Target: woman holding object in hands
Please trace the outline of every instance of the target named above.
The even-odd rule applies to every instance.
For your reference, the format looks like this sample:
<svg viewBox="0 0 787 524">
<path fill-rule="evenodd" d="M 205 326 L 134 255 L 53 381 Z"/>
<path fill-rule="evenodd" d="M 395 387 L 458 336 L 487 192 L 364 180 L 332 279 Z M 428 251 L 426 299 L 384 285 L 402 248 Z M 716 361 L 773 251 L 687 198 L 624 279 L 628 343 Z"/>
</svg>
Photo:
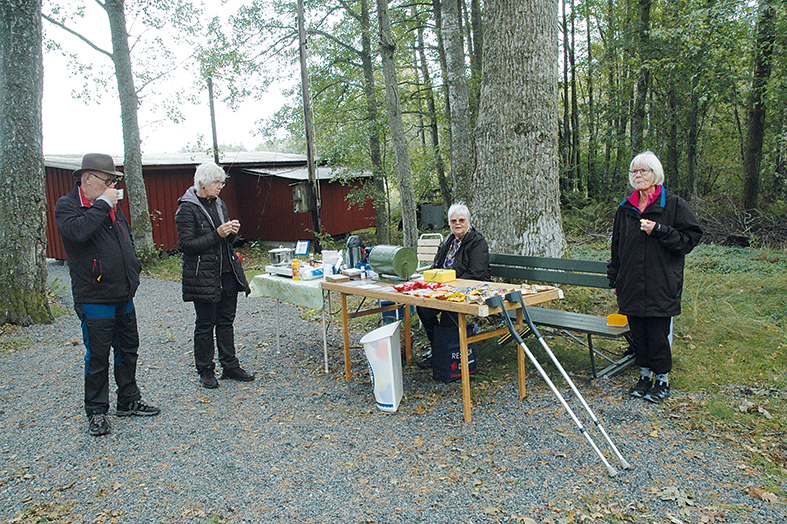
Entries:
<svg viewBox="0 0 787 524">
<path fill-rule="evenodd" d="M 176 218 L 179 245 L 183 254 L 182 271 L 182 283 L 183 301 L 194 302 L 196 317 L 194 337 L 194 358 L 201 385 L 206 388 L 215 388 L 219 386 L 214 373 L 214 337 L 223 371 L 222 377 L 242 381 L 251 381 L 255 376 L 242 369 L 235 353 L 233 325 L 236 313 L 238 292 L 243 291 L 248 295 L 250 291 L 243 269 L 241 261 L 232 247 L 240 227 L 239 220 L 229 220 L 226 204 L 218 197 L 227 179 L 224 169 L 212 162 L 205 162 L 196 169 L 193 186 L 180 198 Z"/>
<path fill-rule="evenodd" d="M 699 222 L 686 201 L 664 188 L 664 173 L 661 163 L 654 153 L 647 151 L 636 156 L 630 164 L 629 183 L 635 190 L 621 202 L 615 216 L 611 246 L 611 256 L 607 270 L 610 286 L 616 294 L 620 313 L 627 315 L 636 362 L 640 369 L 640 378 L 630 392 L 631 397 L 643 398 L 654 403 L 662 403 L 670 395 L 669 374 L 672 368 L 671 342 L 672 338 L 672 318 L 681 313 L 681 299 L 685 256 L 699 243 L 702 233 Z"/>
</svg>

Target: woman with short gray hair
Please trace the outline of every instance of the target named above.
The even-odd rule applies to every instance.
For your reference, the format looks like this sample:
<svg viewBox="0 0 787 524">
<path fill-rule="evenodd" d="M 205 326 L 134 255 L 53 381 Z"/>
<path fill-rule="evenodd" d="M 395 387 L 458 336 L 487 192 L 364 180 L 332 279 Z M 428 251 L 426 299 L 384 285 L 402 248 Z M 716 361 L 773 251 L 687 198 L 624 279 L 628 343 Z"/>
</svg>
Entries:
<svg viewBox="0 0 787 524">
<path fill-rule="evenodd" d="M 484 238 L 470 223 L 470 212 L 467 206 L 461 201 L 450 205 L 447 215 L 451 232 L 440 245 L 433 261 L 432 268 L 453 269 L 456 273 L 456 279 L 487 281 L 491 279 L 488 244 Z M 430 348 L 425 355 L 419 366 L 426 368 L 431 366 L 431 348 L 434 338 L 435 326 L 448 327 L 458 326 L 458 319 L 456 313 L 439 311 L 431 308 L 417 307 L 417 313 L 425 330 L 430 343 Z"/>
<path fill-rule="evenodd" d="M 699 242 L 702 234 L 699 222 L 686 201 L 664 188 L 664 172 L 660 161 L 654 153 L 647 151 L 634 157 L 630 165 L 629 182 L 634 191 L 621 202 L 615 214 L 611 245 L 611 256 L 607 270 L 610 286 L 616 294 L 620 313 L 627 315 L 636 363 L 640 368 L 640 379 L 630 391 L 630 396 L 644 399 L 653 403 L 661 403 L 670 395 L 669 374 L 672 368 L 671 342 L 673 317 L 680 314 L 683 282 L 684 258 Z"/>
</svg>

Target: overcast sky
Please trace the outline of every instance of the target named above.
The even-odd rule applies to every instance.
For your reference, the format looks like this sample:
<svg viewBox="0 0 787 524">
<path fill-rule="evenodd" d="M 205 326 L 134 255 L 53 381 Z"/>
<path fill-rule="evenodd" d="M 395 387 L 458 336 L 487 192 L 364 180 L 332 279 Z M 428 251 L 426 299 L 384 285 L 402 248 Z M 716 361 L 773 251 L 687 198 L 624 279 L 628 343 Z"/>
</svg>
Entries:
<svg viewBox="0 0 787 524">
<path fill-rule="evenodd" d="M 82 91 L 83 81 L 69 74 L 67 59 L 58 52 L 44 52 L 43 144 L 44 154 L 83 154 L 91 152 L 105 152 L 122 158 L 123 144 L 120 108 L 114 76 L 108 87 L 110 92 L 100 100 L 88 103 L 72 98 L 72 91 Z M 185 105 L 180 108 L 187 118 L 183 123 L 159 122 L 161 115 L 152 115 L 144 109 L 144 102 L 139 116 L 143 153 L 160 153 L 175 152 L 190 144 L 196 144 L 199 136 L 203 135 L 203 144 L 212 145 L 209 105 L 206 89 L 201 106 Z M 217 133 L 220 144 L 242 144 L 251 151 L 263 140 L 252 135 L 257 120 L 269 117 L 282 106 L 283 99 L 274 89 L 264 101 L 249 101 L 238 110 L 233 110 L 217 101 L 216 108 Z M 105 66 L 112 66 L 109 58 L 91 49 L 81 41 L 44 21 L 46 34 L 54 37 L 70 50 Z M 87 2 L 88 23 L 97 30 L 90 33 L 97 43 L 110 51 L 108 22 L 103 10 L 92 2 Z M 187 86 L 191 81 L 186 77 L 182 82 Z M 226 5 L 223 12 L 228 12 Z"/>
</svg>

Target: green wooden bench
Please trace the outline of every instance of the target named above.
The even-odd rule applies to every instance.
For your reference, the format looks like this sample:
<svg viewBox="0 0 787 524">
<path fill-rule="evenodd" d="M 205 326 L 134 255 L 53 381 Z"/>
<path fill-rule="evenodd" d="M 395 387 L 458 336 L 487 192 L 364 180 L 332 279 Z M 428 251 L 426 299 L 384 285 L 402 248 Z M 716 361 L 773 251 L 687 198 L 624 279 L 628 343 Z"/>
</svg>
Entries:
<svg viewBox="0 0 787 524">
<path fill-rule="evenodd" d="M 611 338 L 625 337 L 630 343 L 628 326 L 609 326 L 605 316 L 598 316 L 541 307 L 528 306 L 528 313 L 535 324 L 557 329 L 560 333 L 588 349 L 594 378 L 611 376 L 634 364 L 634 355 L 627 352 L 623 356 L 595 347 L 592 336 Z M 610 289 L 606 273 L 606 262 L 506 254 L 490 254 L 491 276 L 517 280 Z M 604 359 L 609 363 L 604 369 L 597 371 L 596 355 Z M 586 335 L 586 342 L 573 333 L 582 333 Z"/>
</svg>

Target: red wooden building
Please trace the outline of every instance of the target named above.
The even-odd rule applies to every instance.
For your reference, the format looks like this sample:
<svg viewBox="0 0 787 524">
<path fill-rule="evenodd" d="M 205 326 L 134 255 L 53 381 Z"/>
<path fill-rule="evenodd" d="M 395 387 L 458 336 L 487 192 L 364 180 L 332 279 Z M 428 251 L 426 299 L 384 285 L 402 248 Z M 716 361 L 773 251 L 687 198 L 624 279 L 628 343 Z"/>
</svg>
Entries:
<svg viewBox="0 0 787 524">
<path fill-rule="evenodd" d="M 305 155 L 259 152 L 234 152 L 223 155 L 221 163 L 229 177 L 220 197 L 227 203 L 231 217 L 241 221 L 240 236 L 245 239 L 278 242 L 290 242 L 311 238 L 311 212 L 296 212 L 298 189 L 309 181 Z M 178 246 L 174 219 L 177 208 L 177 199 L 192 185 L 195 168 L 203 162 L 212 160 L 211 156 L 198 153 L 143 155 L 143 174 L 153 226 L 153 238 L 160 251 L 167 251 Z M 319 167 L 317 172 L 321 201 L 320 215 L 323 231 L 335 236 L 375 226 L 374 209 L 371 201 L 367 201 L 362 209 L 355 205 L 349 208 L 345 199 L 350 191 L 359 187 L 364 177 L 359 178 L 350 183 L 331 182 L 334 172 L 331 168 Z M 58 198 L 71 190 L 75 181 L 72 173 L 80 168 L 82 155 L 45 155 L 47 211 L 47 258 L 65 259 L 65 254 L 54 220 L 54 206 Z M 120 202 L 124 213 L 129 216 L 128 197 Z M 125 182 L 117 187 L 124 188 Z"/>
</svg>

